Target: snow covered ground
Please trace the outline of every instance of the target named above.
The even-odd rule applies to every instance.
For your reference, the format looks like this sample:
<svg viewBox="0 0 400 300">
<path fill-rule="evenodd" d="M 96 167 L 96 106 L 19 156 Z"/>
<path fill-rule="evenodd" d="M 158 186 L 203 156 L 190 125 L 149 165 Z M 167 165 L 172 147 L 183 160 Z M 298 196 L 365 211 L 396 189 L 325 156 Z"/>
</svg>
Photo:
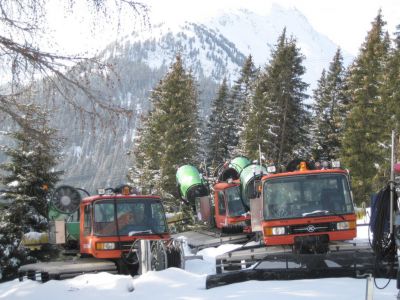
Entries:
<svg viewBox="0 0 400 300">
<path fill-rule="evenodd" d="M 61 281 L 50 281 L 44 284 L 28 280 L 21 282 L 17 280 L 0 284 L 0 299 L 25 299 L 34 300 L 55 299 L 59 300 L 68 299 L 82 299 L 89 300 L 110 299 L 114 300 L 121 299 L 172 299 L 191 300 L 214 299 L 247 299 L 251 300 L 264 299 L 282 300 L 295 299 L 333 299 L 350 300 L 365 299 L 366 285 L 366 279 L 339 278 L 335 279 L 302 280 L 290 281 L 250 281 L 207 290 L 205 288 L 206 275 L 215 273 L 214 257 L 220 253 L 231 249 L 236 245 L 225 245 L 218 248 L 210 248 L 202 250 L 199 254 L 203 255 L 203 260 L 193 260 L 187 261 L 186 270 L 173 268 L 158 272 L 151 272 L 136 278 L 120 275 L 113 275 L 106 273 L 81 275 L 72 279 Z M 380 290 L 374 287 L 374 299 L 396 299 L 397 295 L 396 283 L 393 279 L 386 289 Z M 366 239 L 368 230 L 366 226 L 359 228 L 358 239 Z M 381 286 L 385 285 L 388 280 L 380 279 L 376 282 Z"/>
</svg>

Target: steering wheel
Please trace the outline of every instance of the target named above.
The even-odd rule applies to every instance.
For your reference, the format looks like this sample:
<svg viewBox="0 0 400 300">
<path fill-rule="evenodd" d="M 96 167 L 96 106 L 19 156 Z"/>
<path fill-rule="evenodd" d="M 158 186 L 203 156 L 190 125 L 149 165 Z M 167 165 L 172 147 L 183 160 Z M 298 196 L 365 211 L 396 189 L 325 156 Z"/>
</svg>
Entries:
<svg viewBox="0 0 400 300">
<path fill-rule="evenodd" d="M 135 231 L 135 225 L 131 224 L 128 224 L 126 225 L 119 230 L 120 234 L 124 235 L 128 235 L 130 231 Z"/>
</svg>

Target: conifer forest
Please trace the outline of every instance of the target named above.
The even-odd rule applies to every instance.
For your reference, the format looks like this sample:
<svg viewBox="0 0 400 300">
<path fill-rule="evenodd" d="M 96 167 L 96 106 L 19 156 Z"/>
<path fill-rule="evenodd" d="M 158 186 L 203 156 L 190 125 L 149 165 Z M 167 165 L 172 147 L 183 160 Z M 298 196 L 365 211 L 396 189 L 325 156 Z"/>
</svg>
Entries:
<svg viewBox="0 0 400 300">
<path fill-rule="evenodd" d="M 188 25 L 209 49 L 206 55 L 215 65 L 211 75 L 199 66 L 188 63 L 199 56 L 198 50 L 190 48 L 196 38 L 180 34 L 188 43 L 180 48 L 172 36 L 166 36 L 161 40 L 173 55 L 157 58 L 164 62 L 160 68 L 152 68 L 143 61 L 152 52 L 145 52 L 157 46 L 154 39 L 132 45 L 111 45 L 95 58 L 70 57 L 39 50 L 32 37 L 40 16 L 40 0 L 31 0 L 32 6 L 38 5 L 35 16 L 26 9 L 21 9 L 18 16 L 12 15 L 11 1 L 0 1 L 0 22 L 5 29 L 0 35 L 0 57 L 7 74 L 1 70 L 0 111 L 0 272 L 4 278 L 13 278 L 19 265 L 39 259 L 18 246 L 23 233 L 45 231 L 48 225 L 48 206 L 50 191 L 62 184 L 87 185 L 92 190 L 121 183 L 121 178 L 142 194 L 155 194 L 161 196 L 168 211 L 175 211 L 182 206 L 176 185 L 176 169 L 185 164 L 192 164 L 210 172 L 225 162 L 239 156 L 245 156 L 252 160 L 262 160 L 262 164 L 282 167 L 292 160 L 328 161 L 337 160 L 350 172 L 354 201 L 358 205 L 369 205 L 371 195 L 386 185 L 390 178 L 389 173 L 392 129 L 400 133 L 400 24 L 397 32 L 387 32 L 382 12 L 377 12 L 355 58 L 348 64 L 344 63 L 343 50 L 339 47 L 324 67 L 317 82 L 305 82 L 306 59 L 296 37 L 282 27 L 277 40 L 264 42 L 272 44 L 271 53 L 265 53 L 265 65 L 256 65 L 252 54 L 244 56 L 229 41 L 199 25 Z M 133 14 L 145 15 L 145 8 L 135 2 Z M 240 66 L 235 72 L 224 64 L 227 60 Z M 135 70 L 131 76 L 123 77 L 118 73 L 127 69 Z M 125 52 L 139 59 L 131 60 L 119 53 Z M 101 10 L 101 1 L 94 1 L 95 10 Z M 120 139 L 118 143 L 104 147 L 114 138 Z M 84 156 L 90 163 L 84 165 L 79 162 Z M 189 214 L 191 209 L 182 208 Z"/>
</svg>

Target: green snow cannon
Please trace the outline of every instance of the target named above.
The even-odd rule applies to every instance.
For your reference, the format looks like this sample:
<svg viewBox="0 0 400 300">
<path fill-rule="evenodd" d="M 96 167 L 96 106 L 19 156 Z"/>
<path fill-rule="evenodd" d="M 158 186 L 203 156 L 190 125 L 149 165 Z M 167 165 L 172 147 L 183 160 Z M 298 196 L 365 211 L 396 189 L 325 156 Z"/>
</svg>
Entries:
<svg viewBox="0 0 400 300">
<path fill-rule="evenodd" d="M 223 169 L 218 177 L 219 182 L 220 181 L 226 181 L 230 178 L 234 180 L 239 179 L 241 173 L 244 168 L 251 164 L 251 161 L 247 158 L 243 156 L 239 156 L 231 160 L 225 169 Z"/>
<path fill-rule="evenodd" d="M 178 186 L 179 193 L 182 199 L 189 202 L 193 205 L 195 204 L 195 199 L 199 197 L 209 196 L 209 191 L 207 182 L 203 178 L 197 168 L 191 165 L 185 165 L 180 167 L 177 171 L 176 178 Z"/>
<path fill-rule="evenodd" d="M 65 220 L 67 239 L 79 240 L 80 231 L 79 224 L 79 205 L 81 201 L 81 196 L 78 191 L 78 190 L 72 187 L 64 185 L 57 188 L 52 195 L 50 203 L 49 214 L 49 220 Z"/>
<path fill-rule="evenodd" d="M 262 176 L 267 174 L 267 169 L 261 165 L 251 164 L 243 169 L 240 175 L 240 179 L 242 199 L 243 203 L 248 210 L 250 207 L 250 199 L 255 197 L 257 193 L 256 186 L 256 181 L 261 179 Z"/>
<path fill-rule="evenodd" d="M 77 211 L 72 214 L 69 214 L 61 213 L 56 210 L 52 208 L 50 208 L 49 213 L 49 219 L 52 220 L 64 220 L 66 221 L 65 225 L 66 229 L 67 237 L 68 238 L 75 240 L 79 240 L 80 236 L 80 235 L 79 212 Z"/>
</svg>

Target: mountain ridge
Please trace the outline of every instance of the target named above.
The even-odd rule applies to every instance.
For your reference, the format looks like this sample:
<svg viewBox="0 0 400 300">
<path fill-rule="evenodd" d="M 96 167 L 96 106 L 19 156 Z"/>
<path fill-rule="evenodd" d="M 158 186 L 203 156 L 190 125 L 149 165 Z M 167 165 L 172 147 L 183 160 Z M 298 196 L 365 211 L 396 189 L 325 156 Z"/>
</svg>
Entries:
<svg viewBox="0 0 400 300">
<path fill-rule="evenodd" d="M 233 10 L 228 13 L 224 12 L 201 23 L 186 22 L 174 26 L 164 23 L 153 25 L 151 30 L 129 34 L 109 45 L 100 53 L 99 58 L 105 62 L 113 65 L 120 78 L 118 85 L 111 87 L 104 84 L 103 92 L 112 96 L 110 101 L 133 110 L 134 114 L 130 123 L 122 118 L 116 121 L 113 128 L 98 128 L 91 134 L 64 125 L 74 119 L 73 113 L 62 110 L 54 116 L 53 124 L 67 140 L 63 151 L 64 159 L 59 168 L 66 171 L 64 176 L 63 183 L 85 188 L 93 193 L 97 188 L 113 186 L 126 182 L 126 174 L 133 158 L 126 154 L 132 151 L 141 117 L 150 109 L 149 96 L 151 91 L 165 74 L 174 60 L 177 53 L 181 54 L 187 69 L 191 71 L 198 83 L 200 98 L 200 114 L 204 124 L 210 112 L 211 102 L 215 98 L 218 86 L 225 76 L 231 84 L 238 76 L 243 63 L 247 55 L 252 54 L 258 66 L 263 68 L 268 61 L 271 49 L 284 28 L 297 39 L 301 52 L 306 51 L 308 56 L 303 63 L 308 70 L 304 80 L 314 86 L 321 75 L 322 68 L 327 68 L 337 48 L 334 44 L 314 30 L 302 14 L 295 10 L 286 10 L 278 5 L 272 7 L 269 16 L 262 16 L 248 10 Z M 85 99 L 81 97 L 80 102 L 85 103 Z"/>
</svg>

